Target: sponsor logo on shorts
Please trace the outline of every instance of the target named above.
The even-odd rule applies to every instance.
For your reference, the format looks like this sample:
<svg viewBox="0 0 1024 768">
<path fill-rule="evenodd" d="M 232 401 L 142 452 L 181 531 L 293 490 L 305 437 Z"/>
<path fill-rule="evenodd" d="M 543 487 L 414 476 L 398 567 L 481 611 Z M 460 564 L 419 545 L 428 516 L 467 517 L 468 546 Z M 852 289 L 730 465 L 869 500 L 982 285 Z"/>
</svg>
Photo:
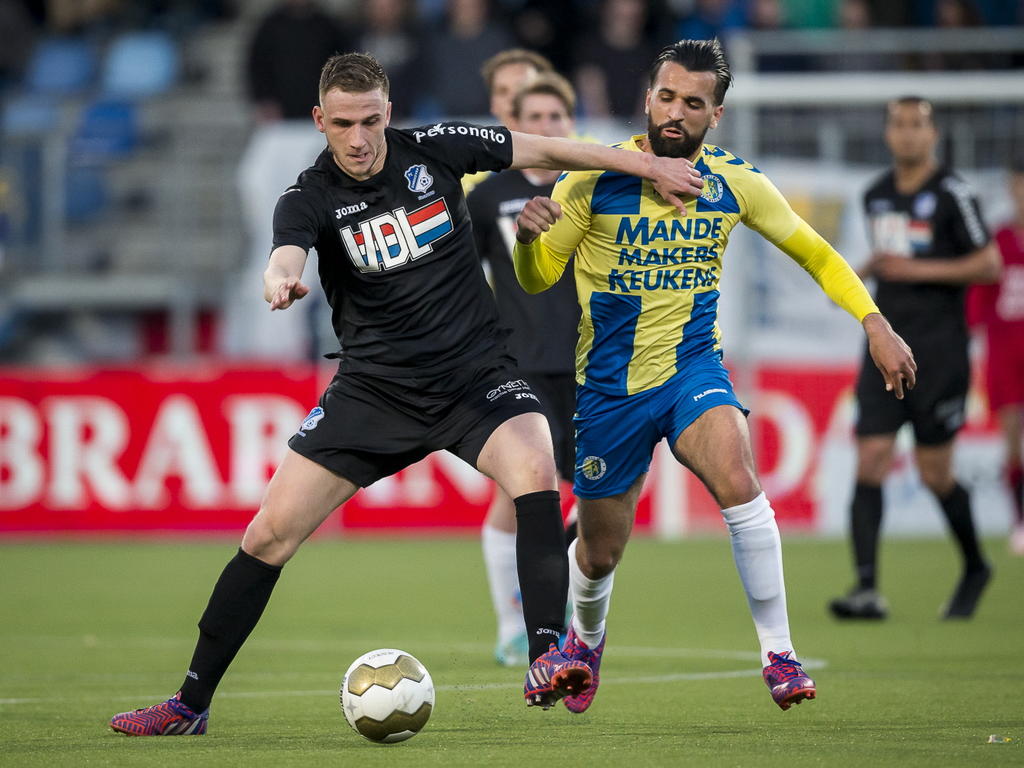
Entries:
<svg viewBox="0 0 1024 768">
<path fill-rule="evenodd" d="M 957 396 L 940 402 L 935 405 L 934 414 L 934 418 L 944 426 L 946 430 L 951 432 L 959 430 L 963 425 L 965 421 L 965 396 Z"/>
<path fill-rule="evenodd" d="M 302 424 L 298 434 L 302 436 L 306 434 L 305 430 L 313 430 L 324 417 L 325 413 L 322 407 L 318 406 L 312 409 Z"/>
<path fill-rule="evenodd" d="M 486 397 L 488 401 L 492 402 L 508 394 L 512 393 L 516 394 L 516 399 L 522 399 L 522 396 L 527 394 L 535 399 L 538 399 L 531 393 L 529 383 L 522 379 L 510 380 L 494 388 L 487 392 Z"/>
<path fill-rule="evenodd" d="M 599 480 L 606 474 L 607 468 L 606 462 L 603 458 L 596 456 L 587 456 L 581 463 L 579 469 L 580 473 L 587 479 L 593 481 Z"/>
<path fill-rule="evenodd" d="M 724 388 L 711 388 L 693 396 L 693 400 L 696 402 L 709 395 L 718 393 L 723 394 L 728 394 L 728 390 Z"/>
</svg>

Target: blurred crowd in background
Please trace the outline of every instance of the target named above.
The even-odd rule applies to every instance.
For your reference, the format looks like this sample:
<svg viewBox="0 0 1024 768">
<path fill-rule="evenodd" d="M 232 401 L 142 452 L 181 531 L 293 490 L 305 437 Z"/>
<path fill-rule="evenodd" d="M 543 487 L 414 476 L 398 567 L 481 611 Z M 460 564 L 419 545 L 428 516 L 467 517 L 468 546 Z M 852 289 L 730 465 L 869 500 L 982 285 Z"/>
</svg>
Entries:
<svg viewBox="0 0 1024 768">
<path fill-rule="evenodd" d="M 321 66 L 328 56 L 344 49 L 369 51 L 383 63 L 391 79 L 394 123 L 402 126 L 452 117 L 492 123 L 481 67 L 495 52 L 519 46 L 544 54 L 577 87 L 578 125 L 600 140 L 641 127 L 646 72 L 660 47 L 679 38 L 721 38 L 741 86 L 751 73 L 813 75 L 860 72 L 862 82 L 896 73 L 1006 75 L 1024 66 L 1024 0 L 408 0 L 0 0 L 0 362 L 53 363 L 216 352 L 216 317 L 232 300 L 226 288 L 249 279 L 238 271 L 265 254 L 265 244 L 243 224 L 247 205 L 239 174 L 245 150 L 269 126 L 296 126 L 306 136 Z M 717 139 L 761 159 L 771 156 L 877 164 L 883 161 L 878 106 L 862 100 L 834 107 L 764 101 L 743 120 L 734 95 L 726 135 Z M 997 166 L 1024 116 L 1019 93 L 1002 105 L 989 97 L 960 107 L 950 123 L 969 164 Z"/>
<path fill-rule="evenodd" d="M 441 116 L 486 114 L 487 98 L 478 74 L 483 61 L 503 49 L 519 45 L 539 52 L 572 77 L 579 92 L 581 117 L 632 117 L 640 108 L 637 85 L 657 49 L 680 38 L 726 37 L 738 30 L 829 29 L 866 30 L 875 27 L 930 27 L 951 29 L 1024 24 L 1024 3 L 1001 0 L 565 0 L 282 0 L 267 7 L 249 40 L 246 74 L 249 95 L 264 119 L 308 117 L 318 68 L 329 54 L 341 50 L 367 50 L 380 59 L 391 76 L 396 118 L 430 119 Z M 242 13 L 240 0 L 0 0 L 0 88 L 17 90 L 31 64 L 36 42 L 54 36 L 83 38 L 100 47 L 126 30 L 154 29 L 181 41 L 203 24 L 228 21 Z M 1010 67 L 1021 63 L 997 54 L 947 55 L 903 55 L 903 67 L 912 70 Z M 765 56 L 757 65 L 763 71 L 882 67 L 881 57 L 848 60 L 831 53 L 815 60 L 793 55 Z M 198 77 L 202 72 L 186 70 L 182 75 Z"/>
</svg>

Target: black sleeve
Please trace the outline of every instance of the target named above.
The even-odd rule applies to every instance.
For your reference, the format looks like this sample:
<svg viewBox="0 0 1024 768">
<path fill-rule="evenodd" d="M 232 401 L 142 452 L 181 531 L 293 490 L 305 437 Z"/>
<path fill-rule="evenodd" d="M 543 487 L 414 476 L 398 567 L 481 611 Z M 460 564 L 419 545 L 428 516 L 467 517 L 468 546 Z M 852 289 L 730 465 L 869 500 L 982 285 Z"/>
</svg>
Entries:
<svg viewBox="0 0 1024 768">
<path fill-rule="evenodd" d="M 953 250 L 958 255 L 965 255 L 983 247 L 992 239 L 981 215 L 980 206 L 976 196 L 968 184 L 955 176 L 949 176 L 941 183 L 947 198 L 947 214 L 950 218 L 950 228 Z"/>
<path fill-rule="evenodd" d="M 286 245 L 295 245 L 307 251 L 316 245 L 320 229 L 320 207 L 316 204 L 317 198 L 311 191 L 299 186 L 292 186 L 279 199 L 276 205 L 273 220 L 273 249 Z"/>
<path fill-rule="evenodd" d="M 499 171 L 508 168 L 512 164 L 513 154 L 511 131 L 502 126 L 482 126 L 461 122 L 445 122 L 413 129 L 412 134 L 417 144 L 426 150 L 432 152 L 444 163 L 454 170 L 458 176 L 485 171 Z"/>
</svg>

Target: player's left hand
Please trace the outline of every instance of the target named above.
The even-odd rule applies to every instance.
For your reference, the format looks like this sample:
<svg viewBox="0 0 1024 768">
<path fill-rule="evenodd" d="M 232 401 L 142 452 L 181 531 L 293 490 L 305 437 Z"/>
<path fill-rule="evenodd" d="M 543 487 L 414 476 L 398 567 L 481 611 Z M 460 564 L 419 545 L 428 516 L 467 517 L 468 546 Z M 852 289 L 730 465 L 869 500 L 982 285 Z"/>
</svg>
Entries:
<svg viewBox="0 0 1024 768">
<path fill-rule="evenodd" d="M 692 162 L 684 158 L 674 158 L 652 155 L 653 165 L 651 180 L 654 187 L 658 194 L 677 209 L 682 216 L 686 215 L 686 203 L 684 198 L 699 196 L 702 192 L 703 184 L 701 173 L 693 166 Z"/>
<path fill-rule="evenodd" d="M 897 399 L 903 399 L 905 390 L 913 389 L 916 383 L 917 366 L 911 349 L 905 342 L 892 328 L 886 319 L 880 313 L 872 313 L 864 318 L 863 325 L 868 337 L 868 348 L 872 359 L 881 373 L 885 382 L 886 390 L 893 392 Z"/>
<path fill-rule="evenodd" d="M 516 225 L 516 236 L 518 241 L 526 245 L 530 244 L 543 232 L 549 231 L 562 215 L 561 205 L 547 197 L 536 196 L 527 202 L 517 218 Z"/>
</svg>

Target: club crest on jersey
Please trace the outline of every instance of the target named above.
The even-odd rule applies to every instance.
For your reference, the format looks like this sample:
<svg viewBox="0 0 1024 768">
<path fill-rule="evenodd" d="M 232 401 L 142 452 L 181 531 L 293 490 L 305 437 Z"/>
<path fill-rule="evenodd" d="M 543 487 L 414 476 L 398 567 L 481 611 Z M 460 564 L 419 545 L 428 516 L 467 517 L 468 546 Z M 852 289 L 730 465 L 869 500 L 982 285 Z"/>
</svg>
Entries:
<svg viewBox="0 0 1024 768">
<path fill-rule="evenodd" d="M 915 198 L 913 204 L 913 209 L 915 218 L 920 219 L 929 219 L 935 212 L 937 205 L 937 197 L 935 193 L 930 191 L 919 193 Z"/>
<path fill-rule="evenodd" d="M 417 194 L 422 194 L 429 190 L 433 184 L 434 179 L 429 173 L 424 164 L 417 164 L 409 167 L 404 173 L 410 191 Z"/>
<path fill-rule="evenodd" d="M 724 184 L 721 178 L 715 174 L 706 174 L 702 176 L 703 186 L 703 190 L 700 197 L 710 203 L 716 203 L 722 200 L 724 193 Z"/>
<path fill-rule="evenodd" d="M 452 231 L 453 227 L 452 218 L 443 197 L 408 214 L 403 206 L 358 223 L 357 228 L 345 227 L 339 230 L 342 242 L 353 265 L 361 272 L 375 272 L 396 268 L 432 252 L 432 244 Z"/>
</svg>

